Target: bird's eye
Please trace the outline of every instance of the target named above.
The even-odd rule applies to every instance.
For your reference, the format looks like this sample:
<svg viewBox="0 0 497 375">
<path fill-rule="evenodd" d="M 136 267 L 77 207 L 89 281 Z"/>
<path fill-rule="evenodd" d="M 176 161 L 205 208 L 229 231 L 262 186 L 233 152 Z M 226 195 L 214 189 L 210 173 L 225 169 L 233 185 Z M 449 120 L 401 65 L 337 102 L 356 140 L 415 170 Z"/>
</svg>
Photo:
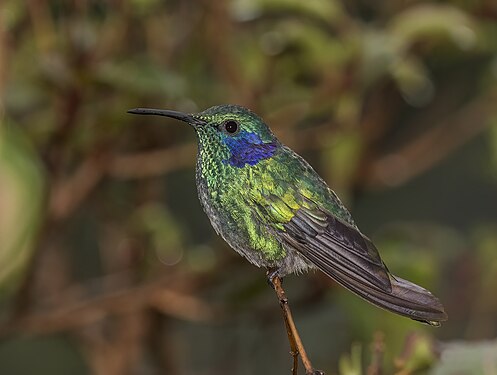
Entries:
<svg viewBox="0 0 497 375">
<path fill-rule="evenodd" d="M 233 135 L 238 132 L 239 128 L 239 124 L 236 121 L 232 120 L 226 120 L 228 121 L 224 122 L 223 126 L 225 130 L 228 134 Z"/>
</svg>

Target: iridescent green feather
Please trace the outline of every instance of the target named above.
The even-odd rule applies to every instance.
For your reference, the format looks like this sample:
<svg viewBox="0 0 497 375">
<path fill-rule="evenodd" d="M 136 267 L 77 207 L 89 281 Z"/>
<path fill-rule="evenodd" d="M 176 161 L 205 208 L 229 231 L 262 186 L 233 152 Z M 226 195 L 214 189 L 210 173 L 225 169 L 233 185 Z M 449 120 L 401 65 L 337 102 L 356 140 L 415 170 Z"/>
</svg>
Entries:
<svg viewBox="0 0 497 375">
<path fill-rule="evenodd" d="M 316 267 L 342 285 L 375 305 L 405 316 L 434 325 L 447 318 L 440 301 L 425 289 L 391 274 L 386 267 L 373 243 L 359 231 L 347 210 L 333 192 L 305 160 L 279 142 L 259 116 L 242 107 L 226 105 L 213 107 L 194 116 L 172 111 L 137 109 L 130 112 L 141 114 L 156 114 L 176 118 L 189 123 L 195 128 L 199 143 L 196 174 L 200 201 L 214 228 L 235 250 L 259 267 L 277 268 L 281 276 Z"/>
<path fill-rule="evenodd" d="M 304 160 L 283 145 L 281 148 L 272 158 L 261 161 L 256 165 L 237 168 L 210 161 L 213 156 L 217 161 L 228 156 L 221 153 L 214 155 L 201 147 L 199 156 L 203 162 L 201 170 L 201 179 L 206 181 L 210 204 L 220 216 L 224 226 L 228 226 L 229 231 L 238 242 L 248 239 L 246 246 L 252 250 L 260 253 L 262 258 L 269 263 L 286 257 L 286 251 L 278 238 L 274 236 L 274 231 L 284 231 L 284 224 L 288 223 L 299 209 L 304 208 L 311 210 L 319 208 L 336 215 L 350 224 L 354 225 L 349 213 L 324 182 Z M 220 181 L 224 182 L 219 186 Z"/>
</svg>

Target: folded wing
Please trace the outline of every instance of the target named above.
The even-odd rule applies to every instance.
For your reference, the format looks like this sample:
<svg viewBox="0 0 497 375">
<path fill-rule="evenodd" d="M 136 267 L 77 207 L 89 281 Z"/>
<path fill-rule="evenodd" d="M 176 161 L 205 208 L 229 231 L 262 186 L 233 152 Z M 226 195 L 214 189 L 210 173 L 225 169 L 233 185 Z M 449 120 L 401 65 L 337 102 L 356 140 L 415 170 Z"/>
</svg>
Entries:
<svg viewBox="0 0 497 375">
<path fill-rule="evenodd" d="M 432 325 L 440 325 L 440 322 L 446 320 L 447 316 L 440 301 L 427 290 L 413 283 L 390 274 L 380 257 L 376 248 L 369 239 L 362 234 L 359 230 L 337 218 L 333 215 L 317 209 L 300 208 L 295 214 L 291 220 L 284 225 L 284 230 L 279 233 L 283 242 L 290 248 L 295 250 L 324 273 L 346 288 L 375 305 L 401 315 Z"/>
</svg>

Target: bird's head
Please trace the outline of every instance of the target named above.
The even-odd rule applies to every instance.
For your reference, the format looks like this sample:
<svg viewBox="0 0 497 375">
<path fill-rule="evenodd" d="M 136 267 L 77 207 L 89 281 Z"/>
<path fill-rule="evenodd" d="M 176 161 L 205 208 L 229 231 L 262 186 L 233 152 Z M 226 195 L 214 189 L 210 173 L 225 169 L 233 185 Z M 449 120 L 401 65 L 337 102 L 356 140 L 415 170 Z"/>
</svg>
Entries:
<svg viewBox="0 0 497 375">
<path fill-rule="evenodd" d="M 239 168 L 256 164 L 262 160 L 267 159 L 273 156 L 280 144 L 269 128 L 259 116 L 244 107 L 233 105 L 218 105 L 210 108 L 202 112 L 194 114 L 187 114 L 175 111 L 143 108 L 132 109 L 127 112 L 134 114 L 159 115 L 174 118 L 190 124 L 195 130 L 197 134 L 201 151 L 218 155 L 222 163 Z"/>
</svg>

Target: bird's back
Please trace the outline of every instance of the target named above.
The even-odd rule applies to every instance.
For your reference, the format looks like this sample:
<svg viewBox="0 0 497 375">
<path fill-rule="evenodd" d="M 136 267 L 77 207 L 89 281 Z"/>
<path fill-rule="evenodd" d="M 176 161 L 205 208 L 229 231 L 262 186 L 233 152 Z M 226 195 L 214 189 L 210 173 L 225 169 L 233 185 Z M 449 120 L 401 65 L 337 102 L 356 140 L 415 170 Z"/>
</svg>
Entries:
<svg viewBox="0 0 497 375">
<path fill-rule="evenodd" d="M 273 156 L 254 165 L 234 169 L 227 165 L 218 165 L 216 182 L 209 184 L 203 162 L 198 163 L 197 174 L 200 199 L 216 231 L 236 250 L 257 266 L 278 268 L 281 275 L 313 268 L 317 268 L 346 288 L 379 307 L 434 325 L 447 318 L 440 302 L 426 289 L 390 274 L 373 243 L 356 227 L 350 214 L 334 193 L 307 162 L 287 147 L 281 146 Z"/>
<path fill-rule="evenodd" d="M 285 264 L 284 273 L 300 271 L 308 267 L 308 262 L 300 261 L 300 254 L 288 254 L 288 250 L 277 234 L 284 230 L 283 226 L 290 221 L 297 211 L 303 207 L 318 206 L 335 215 L 352 226 L 354 225 L 351 215 L 333 192 L 306 161 L 286 146 L 279 145 L 278 150 L 273 156 L 254 165 L 249 165 L 239 168 L 220 162 L 223 158 L 218 155 L 213 155 L 211 150 L 199 148 L 196 174 L 199 197 L 203 207 L 216 231 L 236 250 L 257 266 L 272 267 Z M 285 259 L 289 257 L 299 259 Z"/>
</svg>

